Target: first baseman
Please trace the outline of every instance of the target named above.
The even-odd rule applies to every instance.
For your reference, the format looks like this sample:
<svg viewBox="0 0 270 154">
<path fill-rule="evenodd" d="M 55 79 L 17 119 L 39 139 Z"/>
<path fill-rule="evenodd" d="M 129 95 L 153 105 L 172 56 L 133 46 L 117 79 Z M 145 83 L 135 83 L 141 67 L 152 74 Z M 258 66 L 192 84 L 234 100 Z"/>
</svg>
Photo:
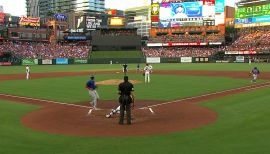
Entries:
<svg viewBox="0 0 270 154">
<path fill-rule="evenodd" d="M 97 109 L 97 105 L 99 97 L 99 96 L 96 90 L 97 87 L 94 80 L 94 76 L 93 75 L 89 78 L 91 79 L 86 83 L 86 88 L 88 89 L 89 93 L 89 94 L 92 98 L 92 101 L 90 103 L 94 109 L 95 110 Z"/>
</svg>

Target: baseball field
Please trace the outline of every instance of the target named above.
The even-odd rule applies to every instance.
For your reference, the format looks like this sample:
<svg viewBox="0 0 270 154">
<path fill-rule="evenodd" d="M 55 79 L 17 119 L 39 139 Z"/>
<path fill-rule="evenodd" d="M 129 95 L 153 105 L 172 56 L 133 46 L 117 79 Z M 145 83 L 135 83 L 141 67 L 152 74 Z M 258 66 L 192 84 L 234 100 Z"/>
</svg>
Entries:
<svg viewBox="0 0 270 154">
<path fill-rule="evenodd" d="M 127 153 L 131 154 L 146 153 L 162 154 L 167 153 L 206 154 L 269 154 L 270 130 L 269 116 L 270 98 L 270 68 L 268 64 L 153 64 L 153 72 L 150 83 L 145 83 L 141 72 L 136 71 L 136 64 L 130 64 L 128 75 L 130 80 L 134 82 L 136 103 L 133 112 L 133 125 L 118 125 L 118 115 L 114 115 L 111 119 L 104 116 L 118 105 L 117 85 L 123 78 L 122 65 L 118 64 L 108 65 L 65 65 L 43 66 L 31 66 L 30 80 L 25 80 L 25 66 L 0 67 L 0 154 L 65 154 L 114 153 L 118 154 Z M 90 98 L 84 84 L 89 80 L 90 75 L 95 75 L 100 99 L 98 106 L 99 110 L 93 111 L 88 115 L 90 108 Z M 251 83 L 250 70 L 255 66 L 259 68 L 261 74 L 257 83 Z"/>
</svg>

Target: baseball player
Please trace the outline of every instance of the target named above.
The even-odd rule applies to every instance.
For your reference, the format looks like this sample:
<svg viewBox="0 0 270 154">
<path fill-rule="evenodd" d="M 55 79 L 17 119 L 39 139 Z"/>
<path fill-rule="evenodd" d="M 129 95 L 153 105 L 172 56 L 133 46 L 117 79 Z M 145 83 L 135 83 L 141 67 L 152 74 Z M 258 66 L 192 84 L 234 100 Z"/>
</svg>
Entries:
<svg viewBox="0 0 270 154">
<path fill-rule="evenodd" d="M 129 66 L 125 63 L 123 66 L 123 72 L 125 76 L 127 75 L 128 67 Z"/>
<path fill-rule="evenodd" d="M 28 80 L 30 76 L 30 69 L 29 65 L 26 65 L 26 79 Z"/>
<path fill-rule="evenodd" d="M 93 74 L 90 78 L 90 79 L 86 84 L 86 88 L 88 89 L 89 93 L 89 94 L 92 98 L 92 101 L 90 103 L 95 111 L 97 109 L 97 105 L 99 97 L 99 96 L 96 90 L 97 86 L 95 83 Z"/>
<path fill-rule="evenodd" d="M 140 70 L 140 64 L 137 64 L 136 69 L 137 74 Z"/>
<path fill-rule="evenodd" d="M 119 105 L 116 109 L 112 109 L 112 111 L 108 114 L 106 114 L 106 118 L 110 118 L 115 114 L 119 114 L 120 112 L 120 107 Z"/>
<path fill-rule="evenodd" d="M 251 70 L 250 74 L 251 72 L 253 79 L 251 81 L 252 83 L 256 83 L 256 81 L 258 77 L 258 76 L 260 73 L 260 72 L 257 67 L 255 67 Z"/>
<path fill-rule="evenodd" d="M 145 67 L 144 68 L 145 83 L 149 83 L 150 81 L 150 74 L 152 73 L 152 69 L 153 67 L 147 63 Z"/>
</svg>

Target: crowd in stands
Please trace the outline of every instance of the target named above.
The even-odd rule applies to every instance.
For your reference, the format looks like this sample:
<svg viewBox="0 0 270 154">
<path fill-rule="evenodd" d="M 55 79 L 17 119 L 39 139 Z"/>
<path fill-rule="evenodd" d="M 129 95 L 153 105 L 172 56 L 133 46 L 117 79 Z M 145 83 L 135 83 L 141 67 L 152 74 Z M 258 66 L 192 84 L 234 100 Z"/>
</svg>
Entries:
<svg viewBox="0 0 270 154">
<path fill-rule="evenodd" d="M 183 34 L 179 34 L 181 35 L 171 35 L 173 36 L 167 35 L 163 35 L 151 38 L 150 37 L 149 43 L 158 43 L 175 42 L 224 42 L 225 40 L 224 36 L 222 36 L 218 34 L 209 34 L 205 36 L 200 34 L 189 35 Z"/>
<path fill-rule="evenodd" d="M 238 33 L 238 38 L 235 42 L 228 46 L 220 47 L 205 47 L 207 46 L 199 47 L 154 47 L 150 48 L 146 47 L 142 49 L 143 53 L 147 57 L 207 57 L 211 56 L 220 51 L 258 51 L 270 50 L 270 27 L 257 27 L 255 28 L 245 28 L 241 29 Z M 43 43 L 33 42 L 15 42 L 9 41 L 7 42 L 2 42 L 0 45 L 0 55 L 6 52 L 11 52 L 13 56 L 22 59 L 28 58 L 43 59 L 66 58 L 89 58 L 90 46 L 85 45 L 71 44 L 66 43 L 58 44 Z M 166 35 L 150 38 L 149 43 L 176 42 L 223 42 L 224 37 L 217 34 L 197 35 L 193 35 L 181 34 L 183 35 L 164 36 Z M 108 30 L 105 35 L 117 36 L 122 35 L 133 35 L 135 30 L 127 30 L 119 31 Z"/>
<path fill-rule="evenodd" d="M 148 57 L 164 57 L 168 58 L 183 57 L 207 57 L 211 56 L 216 53 L 220 51 L 224 51 L 224 48 L 205 47 L 167 47 L 165 48 L 143 48 L 142 50 L 145 56 Z"/>
<path fill-rule="evenodd" d="M 0 46 L 0 53 L 7 52 L 11 52 L 13 56 L 17 57 L 15 58 L 25 59 L 29 58 L 34 59 L 45 59 L 66 58 L 88 58 L 90 47 L 85 45 L 64 44 L 53 44 L 47 43 L 27 42 L 13 42 L 9 41 L 11 42 L 3 42 Z"/>
<path fill-rule="evenodd" d="M 227 50 L 232 51 L 243 51 L 250 50 L 259 52 L 260 51 L 269 50 L 270 48 L 270 27 L 257 27 L 255 28 L 244 28 L 240 30 L 238 39 L 230 46 L 227 47 Z"/>
<path fill-rule="evenodd" d="M 144 48 L 143 51 L 144 55 L 148 57 L 183 57 L 187 56 L 196 57 L 207 57 L 212 55 L 220 51 L 258 51 L 256 52 L 265 51 L 270 51 L 270 26 L 265 27 L 242 28 L 238 33 L 238 37 L 234 43 L 230 45 L 222 47 L 217 48 L 207 47 L 184 47 L 150 48 Z M 149 43 L 155 43 L 176 42 L 224 42 L 224 37 L 221 37 L 217 34 L 212 34 L 204 36 L 202 35 L 190 35 L 182 34 L 184 35 L 165 36 L 161 36 L 155 37 L 150 39 Z"/>
</svg>

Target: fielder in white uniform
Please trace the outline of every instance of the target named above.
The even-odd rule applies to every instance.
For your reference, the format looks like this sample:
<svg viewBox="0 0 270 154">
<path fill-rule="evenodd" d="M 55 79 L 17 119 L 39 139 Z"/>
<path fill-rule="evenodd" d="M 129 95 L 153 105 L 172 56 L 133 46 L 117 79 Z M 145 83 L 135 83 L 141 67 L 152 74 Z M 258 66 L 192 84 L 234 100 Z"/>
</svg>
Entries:
<svg viewBox="0 0 270 154">
<path fill-rule="evenodd" d="M 153 67 L 151 65 L 147 64 L 146 65 L 144 68 L 145 82 L 145 83 L 149 83 L 150 81 L 150 74 L 152 73 L 152 69 Z"/>
<path fill-rule="evenodd" d="M 30 76 L 30 68 L 28 64 L 26 67 L 26 79 L 28 80 Z"/>
</svg>

